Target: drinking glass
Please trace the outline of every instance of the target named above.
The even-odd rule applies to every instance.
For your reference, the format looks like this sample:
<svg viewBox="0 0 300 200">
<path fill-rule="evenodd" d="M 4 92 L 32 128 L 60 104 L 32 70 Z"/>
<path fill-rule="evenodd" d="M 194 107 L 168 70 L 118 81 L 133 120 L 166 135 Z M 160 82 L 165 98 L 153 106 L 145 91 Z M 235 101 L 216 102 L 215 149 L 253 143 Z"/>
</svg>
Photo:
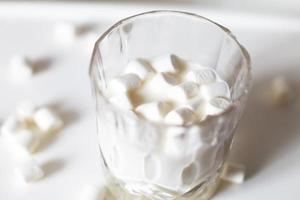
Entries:
<svg viewBox="0 0 300 200">
<path fill-rule="evenodd" d="M 121 20 L 106 31 L 96 42 L 91 61 L 90 74 L 96 105 L 98 143 L 101 154 L 101 161 L 108 181 L 113 188 L 119 188 L 115 192 L 121 189 L 134 196 L 152 199 L 207 199 L 214 191 L 218 182 L 220 172 L 229 152 L 236 127 L 242 114 L 251 80 L 249 55 L 228 29 L 206 18 L 190 13 L 174 11 L 153 11 L 140 14 Z M 181 126 L 154 123 L 138 117 L 111 104 L 108 100 L 108 84 L 115 77 L 119 76 L 130 61 L 139 58 L 149 59 L 167 54 L 174 54 L 183 59 L 191 61 L 214 69 L 222 79 L 226 81 L 230 88 L 232 105 L 222 113 L 214 116 L 210 116 L 203 121 Z M 127 199 L 124 194 L 121 199 Z"/>
</svg>

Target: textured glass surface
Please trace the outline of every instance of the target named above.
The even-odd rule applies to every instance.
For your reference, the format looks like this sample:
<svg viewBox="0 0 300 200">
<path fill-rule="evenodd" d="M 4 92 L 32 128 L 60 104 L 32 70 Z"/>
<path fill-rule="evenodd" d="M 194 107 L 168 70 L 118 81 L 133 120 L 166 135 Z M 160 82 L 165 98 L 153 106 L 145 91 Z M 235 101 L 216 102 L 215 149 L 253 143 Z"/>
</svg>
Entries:
<svg viewBox="0 0 300 200">
<path fill-rule="evenodd" d="M 232 142 L 233 135 L 243 110 L 250 83 L 250 63 L 248 54 L 232 35 L 229 30 L 205 18 L 188 13 L 169 11 L 153 11 L 128 18 L 119 22 L 102 35 L 95 45 L 90 68 L 90 74 L 96 101 L 97 116 L 98 138 L 103 166 L 110 181 L 133 194 L 145 196 L 151 199 L 173 199 L 178 198 L 191 199 L 209 196 L 215 188 L 219 173 L 226 158 Z M 162 124 L 156 124 L 136 117 L 129 112 L 123 111 L 109 103 L 107 99 L 107 86 L 110 80 L 119 75 L 130 60 L 138 58 L 152 58 L 166 54 L 175 54 L 184 59 L 199 63 L 204 66 L 214 68 L 218 73 L 229 85 L 233 104 L 228 110 L 216 116 L 212 116 L 201 122 L 186 126 L 173 126 Z M 175 130 L 178 134 L 172 136 L 169 132 Z M 174 152 L 167 149 L 173 149 L 178 150 L 175 157 Z M 204 141 L 200 146 L 198 140 Z"/>
</svg>

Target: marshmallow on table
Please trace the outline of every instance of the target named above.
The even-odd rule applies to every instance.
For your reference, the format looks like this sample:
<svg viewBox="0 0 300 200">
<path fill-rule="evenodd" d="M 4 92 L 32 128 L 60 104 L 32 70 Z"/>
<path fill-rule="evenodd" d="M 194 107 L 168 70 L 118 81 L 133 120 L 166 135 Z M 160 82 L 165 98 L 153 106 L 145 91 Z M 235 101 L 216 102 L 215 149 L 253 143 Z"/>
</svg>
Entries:
<svg viewBox="0 0 300 200">
<path fill-rule="evenodd" d="M 85 187 L 84 185 L 82 192 L 80 196 L 80 200 L 102 200 L 106 197 L 107 191 L 106 185 L 105 187 L 104 185 L 98 186 L 90 185 L 86 185 Z"/>
<path fill-rule="evenodd" d="M 32 118 L 32 116 L 33 116 L 36 109 L 36 107 L 32 102 L 26 101 L 25 101 L 21 102 L 21 103 L 17 105 L 16 110 L 16 116 L 22 121 Z"/>
<path fill-rule="evenodd" d="M 197 95 L 199 91 L 199 87 L 197 83 L 193 82 L 185 82 L 171 88 L 168 92 L 168 97 L 174 101 L 177 102 L 185 102 L 189 99 Z"/>
<path fill-rule="evenodd" d="M 182 64 L 181 59 L 174 55 L 167 55 L 169 56 L 164 56 L 156 58 L 150 62 L 155 71 L 158 72 L 172 72 L 172 73 L 183 70 L 186 67 Z"/>
<path fill-rule="evenodd" d="M 76 39 L 78 30 L 77 31 L 77 26 L 74 25 L 74 24 L 66 22 L 60 22 L 56 24 L 55 23 L 54 32 L 54 33 L 58 41 L 65 43 L 69 43 L 74 41 Z"/>
<path fill-rule="evenodd" d="M 1 127 L 1 133 L 6 136 L 8 136 L 15 135 L 20 127 L 21 127 L 21 122 L 16 118 L 18 117 L 12 116 L 11 116 L 7 118 L 3 123 Z"/>
<path fill-rule="evenodd" d="M 183 107 L 179 107 L 169 112 L 165 117 L 164 122 L 168 124 L 175 125 L 182 125 L 194 122 L 197 118 L 197 117 L 193 110 L 190 108 L 186 106 L 181 106 Z"/>
<path fill-rule="evenodd" d="M 190 81 L 191 81 L 195 82 L 201 85 L 203 84 L 207 84 L 215 82 L 217 77 L 216 72 L 211 68 L 202 68 L 204 69 L 192 70 L 186 73 L 185 80 Z"/>
<path fill-rule="evenodd" d="M 109 98 L 109 102 L 121 109 L 124 110 L 130 110 L 134 107 L 133 106 L 131 102 L 131 99 L 129 97 L 126 93 L 119 93 L 121 94 L 117 94 Z"/>
<path fill-rule="evenodd" d="M 40 165 L 36 162 L 33 160 L 29 160 L 23 163 L 18 167 L 17 167 L 15 171 L 17 175 L 18 175 L 26 182 L 32 182 L 36 181 L 40 179 L 44 176 L 44 172 Z"/>
<path fill-rule="evenodd" d="M 291 94 L 292 94 L 290 86 L 287 80 L 283 77 L 279 77 L 281 76 L 275 78 L 271 81 L 270 88 L 270 97 L 271 103 L 273 103 L 275 105 L 283 105 L 288 103 L 291 98 Z"/>
<path fill-rule="evenodd" d="M 29 59 L 24 56 L 20 55 L 15 55 L 17 56 L 12 57 L 10 64 L 10 73 L 12 80 L 17 81 L 15 82 L 24 81 L 30 79 L 33 75 L 33 67 L 29 60 Z"/>
<path fill-rule="evenodd" d="M 40 143 L 40 134 L 35 131 L 27 129 L 21 129 L 15 134 L 13 138 L 12 138 L 15 143 L 20 147 L 27 152 L 31 153 L 35 151 Z"/>
<path fill-rule="evenodd" d="M 230 163 L 225 163 L 223 171 L 221 174 L 221 178 L 224 180 L 231 182 L 231 183 L 240 184 L 244 182 L 245 174 L 245 170 L 246 170 L 245 166 L 241 165 L 242 164 Z"/>
<path fill-rule="evenodd" d="M 209 84 L 201 85 L 200 90 L 201 95 L 207 100 L 209 100 L 215 97 L 220 96 L 228 98 L 230 97 L 230 91 L 228 86 L 226 82 L 222 81 L 217 82 L 211 83 Z"/>
<path fill-rule="evenodd" d="M 48 108 L 44 107 L 42 107 L 35 112 L 33 116 L 33 120 L 37 126 L 42 132 L 46 132 L 47 133 L 51 131 L 55 131 L 59 129 L 63 126 L 63 122 L 62 119 Z"/>
<path fill-rule="evenodd" d="M 109 90 L 112 95 L 123 93 L 130 91 L 139 87 L 140 87 L 141 83 L 141 80 L 138 75 L 130 73 L 131 74 L 126 74 L 112 80 L 111 81 L 109 84 Z"/>
<path fill-rule="evenodd" d="M 161 122 L 163 119 L 166 113 L 170 111 L 171 110 L 171 106 L 169 103 L 165 102 L 149 102 L 151 103 L 147 103 L 139 105 L 135 110 L 138 114 L 140 114 L 147 119 L 154 122 Z"/>
<path fill-rule="evenodd" d="M 126 67 L 124 73 L 129 73 L 136 74 L 139 78 L 143 80 L 147 78 L 149 75 L 154 73 L 154 69 L 151 66 L 146 60 L 138 59 L 136 60 L 130 61 Z"/>
</svg>

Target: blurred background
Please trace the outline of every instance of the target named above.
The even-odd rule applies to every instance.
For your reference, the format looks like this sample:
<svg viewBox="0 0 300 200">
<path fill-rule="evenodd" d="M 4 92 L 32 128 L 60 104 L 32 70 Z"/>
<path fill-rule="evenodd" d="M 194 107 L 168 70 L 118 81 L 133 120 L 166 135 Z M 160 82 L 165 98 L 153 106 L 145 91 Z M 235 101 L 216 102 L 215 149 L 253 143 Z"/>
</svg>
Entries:
<svg viewBox="0 0 300 200">
<path fill-rule="evenodd" d="M 19 182 L 13 171 L 23 157 L 9 144 L 0 138 L 0 200 L 77 199 L 82 185 L 95 183 L 102 179 L 96 136 L 96 127 L 93 101 L 89 86 L 88 67 L 94 42 L 105 30 L 121 19 L 141 12 L 159 9 L 172 9 L 193 12 L 211 19 L 231 29 L 233 33 L 249 52 L 252 60 L 253 76 L 253 87 L 249 95 L 249 99 L 243 118 L 238 128 L 230 157 L 232 161 L 246 165 L 247 170 L 246 181 L 241 185 L 232 185 L 222 188 L 214 199 L 219 200 L 249 200 L 254 198 L 260 200 L 270 199 L 277 200 L 287 199 L 296 200 L 300 199 L 300 192 L 298 188 L 300 184 L 300 101 L 299 97 L 300 81 L 300 0 L 170 0 L 78 1 L 51 1 L 0 1 L 0 100 L 0 123 L 12 114 L 20 101 L 29 100 L 38 105 L 47 105 L 55 110 L 65 121 L 65 127 L 50 139 L 34 156 L 44 166 L 46 175 L 44 179 L 34 184 L 26 185 Z M 30 79 L 20 83 L 14 83 L 9 76 L 11 59 L 15 56 L 21 56 L 34 60 L 34 74 Z M 68 41 L 54 33 L 62 23 L 64 28 L 62 35 L 72 34 L 72 27 L 77 26 L 80 30 L 72 40 Z"/>
</svg>

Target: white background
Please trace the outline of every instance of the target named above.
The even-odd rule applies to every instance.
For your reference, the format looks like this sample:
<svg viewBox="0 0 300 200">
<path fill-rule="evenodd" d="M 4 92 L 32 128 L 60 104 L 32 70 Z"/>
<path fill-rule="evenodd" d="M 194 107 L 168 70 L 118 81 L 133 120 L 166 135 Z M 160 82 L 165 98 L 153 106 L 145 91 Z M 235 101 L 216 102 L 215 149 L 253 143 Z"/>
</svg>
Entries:
<svg viewBox="0 0 300 200">
<path fill-rule="evenodd" d="M 215 200 L 246 200 L 251 199 L 296 200 L 300 198 L 299 186 L 300 182 L 300 102 L 298 98 L 286 108 L 273 108 L 262 99 L 268 88 L 269 80 L 278 75 L 285 75 L 291 83 L 295 96 L 298 96 L 300 78 L 300 33 L 299 4 L 295 1 L 278 1 L 275 7 L 272 3 L 268 11 L 269 1 L 263 1 L 261 8 L 257 2 L 244 1 L 246 5 L 251 4 L 247 10 L 240 2 L 227 0 L 217 5 L 216 1 L 211 2 L 203 1 L 204 6 L 178 3 L 171 5 L 141 4 L 83 3 L 0 3 L 0 120 L 12 113 L 17 103 L 25 99 L 31 100 L 37 104 L 49 104 L 64 117 L 66 124 L 65 128 L 44 145 L 34 157 L 45 167 L 47 176 L 35 184 L 23 185 L 14 174 L 14 169 L 23 158 L 11 145 L 0 139 L 0 200 L 15 200 L 19 199 L 30 200 L 64 200 L 78 199 L 82 185 L 96 183 L 101 180 L 101 174 L 96 134 L 94 106 L 91 95 L 88 74 L 88 65 L 92 49 L 87 47 L 87 43 L 83 36 L 74 43 L 63 45 L 53 38 L 53 29 L 55 22 L 65 20 L 73 21 L 77 23 L 91 23 L 95 25 L 95 32 L 100 35 L 103 31 L 119 19 L 139 12 L 161 8 L 192 11 L 210 18 L 230 28 L 240 41 L 249 51 L 252 58 L 253 71 L 254 75 L 253 87 L 244 117 L 237 132 L 232 152 L 231 159 L 247 165 L 247 181 L 242 185 L 226 187 L 216 195 Z M 7 74 L 9 58 L 15 54 L 25 54 L 32 58 L 45 60 L 49 63 L 40 68 L 34 78 L 28 82 L 21 84 L 15 84 L 9 81 Z M 224 2 L 231 3 L 231 7 Z"/>
</svg>

